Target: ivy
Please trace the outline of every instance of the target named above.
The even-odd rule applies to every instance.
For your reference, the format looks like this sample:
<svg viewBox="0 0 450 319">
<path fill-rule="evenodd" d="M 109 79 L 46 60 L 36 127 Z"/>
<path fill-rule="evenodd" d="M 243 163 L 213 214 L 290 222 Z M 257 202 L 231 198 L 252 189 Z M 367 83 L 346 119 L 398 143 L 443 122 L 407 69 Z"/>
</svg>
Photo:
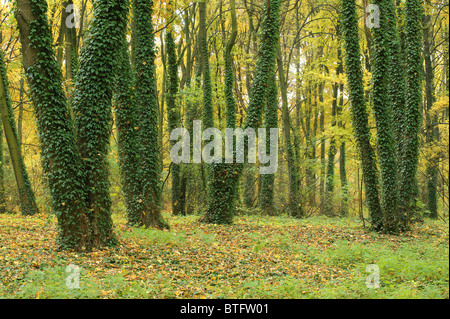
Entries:
<svg viewBox="0 0 450 319">
<path fill-rule="evenodd" d="M 247 116 L 245 128 L 251 128 L 256 129 L 261 126 L 265 106 L 266 108 L 266 127 L 275 128 L 278 126 L 277 120 L 278 100 L 278 89 L 275 80 L 277 50 L 279 42 L 280 14 L 281 4 L 281 0 L 271 0 L 266 3 L 263 12 L 266 12 L 262 23 L 261 42 L 259 56 L 256 65 L 255 77 L 250 94 L 250 99 L 247 111 Z M 270 209 L 270 203 L 273 202 L 273 181 L 274 175 L 264 176 L 262 182 L 265 192 L 264 207 Z M 246 138 L 245 142 L 248 142 Z"/>
<path fill-rule="evenodd" d="M 266 108 L 264 113 L 265 117 L 265 126 L 267 130 L 266 141 L 266 150 L 270 149 L 270 141 L 269 134 L 271 128 L 278 128 L 278 88 L 276 84 L 276 80 L 275 73 L 273 73 L 270 80 L 270 84 L 266 104 Z M 271 215 L 275 215 L 274 198 L 274 190 L 275 174 L 267 174 L 261 176 L 261 183 L 260 206 L 261 208 L 266 214 Z"/>
<path fill-rule="evenodd" d="M 399 30 L 401 27 L 399 19 L 397 17 L 395 2 L 391 0 L 385 4 L 386 26 L 386 33 L 389 49 L 389 83 L 388 90 L 390 102 L 392 105 L 392 118 L 393 132 L 396 143 L 397 160 L 400 162 L 404 136 L 404 122 L 405 88 L 406 86 L 404 57 L 402 49 L 401 38 Z"/>
<path fill-rule="evenodd" d="M 394 138 L 392 116 L 392 105 L 388 94 L 390 86 L 389 79 L 390 56 L 391 52 L 390 47 L 391 35 L 395 32 L 391 30 L 396 27 L 396 21 L 389 22 L 392 17 L 385 14 L 380 14 L 380 27 L 374 29 L 373 67 L 372 92 L 373 109 L 375 116 L 377 128 L 377 136 L 378 156 L 381 175 L 381 204 L 383 212 L 383 225 L 384 231 L 391 232 L 397 232 L 396 222 L 397 206 L 398 202 L 397 173 L 396 143 Z M 388 12 L 391 0 L 375 2 L 383 13 Z"/>
<path fill-rule="evenodd" d="M 261 34 L 261 42 L 259 54 L 259 58 L 256 63 L 255 77 L 250 94 L 250 99 L 248 107 L 246 123 L 246 128 L 252 128 L 256 129 L 261 125 L 265 102 L 266 102 L 268 91 L 268 83 L 270 83 L 270 74 L 274 73 L 277 53 L 277 47 L 279 40 L 280 8 L 281 4 L 281 0 L 271 0 L 265 5 L 264 12 L 266 12 L 262 23 L 263 27 Z"/>
<path fill-rule="evenodd" d="M 173 36 L 173 30 L 168 30 L 165 37 L 167 54 L 168 68 L 168 82 L 167 105 L 169 133 L 180 126 L 180 112 L 176 105 L 176 98 L 178 91 L 178 65 L 175 42 Z M 180 179 L 181 167 L 179 164 L 172 164 L 172 210 L 174 215 L 179 215 L 183 214 L 184 207 L 182 206 L 181 197 Z M 174 145 L 176 141 L 172 141 L 172 145 Z"/>
<path fill-rule="evenodd" d="M 268 84 L 271 79 L 269 74 L 275 74 L 275 66 L 277 47 L 279 40 L 279 19 L 281 2 L 277 0 L 270 0 L 265 6 L 264 12 L 267 13 L 262 23 L 261 44 L 259 56 L 256 65 L 256 73 L 247 112 L 246 128 L 256 129 L 261 125 L 264 108 L 268 94 Z M 231 224 L 236 210 L 235 203 L 237 196 L 237 184 L 245 165 L 239 164 L 214 163 L 209 166 L 210 180 L 208 187 L 208 193 L 209 207 L 202 221 L 210 223 L 223 224 Z M 203 87 L 204 93 L 203 122 L 206 127 L 213 127 L 213 118 L 211 100 L 211 89 L 209 71 L 209 65 L 207 57 L 206 26 L 201 25 L 201 46 L 203 70 Z M 233 89 L 234 83 L 231 49 L 225 51 L 225 93 L 227 109 L 227 128 L 234 128 L 236 124 L 234 93 Z M 200 3 L 201 14 L 205 14 L 205 4 Z M 248 148 L 248 141 L 246 138 L 244 150 Z"/>
<path fill-rule="evenodd" d="M 0 214 L 4 214 L 7 210 L 6 205 L 6 198 L 4 180 L 4 170 L 3 141 L 3 127 L 1 119 L 0 122 Z"/>
<path fill-rule="evenodd" d="M 116 80 L 114 96 L 114 103 L 116 124 L 118 132 L 117 137 L 118 141 L 119 163 L 127 213 L 128 225 L 139 225 L 140 221 L 140 215 L 143 210 L 141 195 L 142 193 L 138 171 L 138 163 L 139 159 L 138 146 L 138 119 L 134 88 L 134 77 L 131 69 L 130 58 L 125 34 L 123 34 L 119 54 L 119 59 L 118 68 L 116 74 Z"/>
<path fill-rule="evenodd" d="M 126 29 L 128 2 L 124 0 L 96 0 L 94 4 L 94 15 L 86 42 L 81 51 L 74 95 L 73 108 L 75 115 L 75 126 L 79 151 L 83 161 L 83 169 L 86 175 L 85 182 L 88 203 L 91 238 L 92 242 L 100 242 L 100 246 L 110 245 L 116 243 L 112 230 L 111 207 L 108 156 L 112 125 L 112 114 L 111 110 L 112 102 L 113 83 L 117 62 L 117 52 Z"/>
<path fill-rule="evenodd" d="M 81 165 L 82 161 L 75 140 L 72 120 L 69 114 L 67 102 L 62 85 L 62 75 L 54 53 L 50 29 L 47 19 L 47 3 L 43 0 L 34 0 L 26 1 L 18 0 L 16 13 L 21 39 L 24 58 L 24 67 L 30 88 L 35 112 L 41 151 L 42 165 L 47 178 L 51 196 L 52 209 L 58 220 L 58 245 L 64 249 L 86 249 L 89 245 L 87 217 L 86 194 L 84 185 L 85 175 Z M 30 13 L 31 19 L 28 25 L 27 18 L 20 14 Z"/>
<path fill-rule="evenodd" d="M 170 228 L 161 215 L 160 207 L 161 203 L 161 166 L 159 155 L 160 154 L 158 136 L 159 112 L 157 98 L 155 67 L 155 59 L 156 53 L 152 19 L 153 13 L 153 1 L 140 0 L 135 0 L 134 15 L 135 23 L 134 22 L 135 43 L 135 68 L 136 100 L 138 112 L 138 116 L 139 128 L 138 132 L 139 152 L 139 175 L 141 176 L 142 190 L 142 198 L 144 209 L 141 213 L 140 220 L 140 224 L 146 227 L 154 226 L 161 229 Z"/>
<path fill-rule="evenodd" d="M 75 122 L 71 118 L 67 101 L 63 88 L 61 71 L 56 61 L 50 29 L 47 19 L 47 3 L 43 0 L 19 1 L 16 15 L 21 36 L 24 65 L 34 104 L 41 148 L 43 168 L 48 180 L 51 196 L 52 209 L 58 219 L 58 243 L 61 248 L 82 251 L 115 243 L 112 227 L 109 192 L 108 170 L 106 159 L 111 129 L 111 114 L 112 80 L 116 63 L 115 57 L 121 35 L 125 30 L 128 9 L 126 0 L 98 0 L 94 2 L 94 16 L 85 45 L 81 51 L 74 100 Z"/>
<path fill-rule="evenodd" d="M 416 177 L 417 173 L 419 157 L 419 134 L 421 122 L 422 87 L 423 75 L 422 67 L 423 63 L 422 52 L 422 28 L 423 4 L 422 0 L 406 0 L 406 5 L 405 12 L 406 16 L 405 27 L 405 46 L 406 68 L 406 99 L 404 115 L 404 136 L 400 172 L 400 206 L 401 212 L 400 221 L 402 228 L 409 229 L 409 224 L 416 211 L 416 200 L 418 189 Z"/>
<path fill-rule="evenodd" d="M 200 18 L 200 40 L 200 52 L 202 68 L 203 80 L 203 122 L 203 126 L 206 128 L 210 128 L 214 127 L 214 120 L 212 100 L 212 92 L 210 70 L 209 61 L 207 32 L 206 21 L 206 1 L 199 3 Z"/>
<path fill-rule="evenodd" d="M 376 230 L 381 230 L 382 226 L 382 211 L 379 198 L 379 184 L 375 153 L 370 141 L 371 137 L 369 126 L 368 113 L 364 95 L 363 75 L 361 63 L 361 50 L 359 45 L 358 18 L 355 0 L 342 0 L 341 7 L 341 14 L 343 35 L 345 40 L 344 45 L 346 53 L 345 65 L 348 81 L 349 97 L 351 108 L 352 121 L 355 135 L 361 158 L 364 177 L 366 198 L 369 210 L 372 228 Z"/>
<path fill-rule="evenodd" d="M 208 186 L 208 208 L 206 213 L 202 220 L 209 223 L 224 224 L 231 224 L 236 210 L 236 199 L 238 195 L 237 187 L 239 176 L 238 168 L 241 165 L 225 163 L 225 159 L 221 159 L 223 163 L 215 163 L 210 166 L 210 182 Z M 235 5 L 234 1 L 231 1 L 232 33 L 227 42 L 224 54 L 225 66 L 225 87 L 224 91 L 225 95 L 226 111 L 226 127 L 232 129 L 236 128 L 236 102 L 234 96 L 234 83 L 233 56 L 232 52 L 235 42 L 237 33 Z M 204 120 L 211 121 L 205 118 L 212 116 L 208 99 L 204 99 L 204 109 L 206 108 L 204 115 Z M 203 56 L 207 61 L 207 48 L 203 48 Z M 210 85 L 204 83 L 204 90 L 210 91 Z M 206 32 L 202 35 L 202 39 L 206 39 Z M 209 77 L 209 70 L 206 76 Z M 208 92 L 208 97 L 212 92 Z M 204 47 L 206 44 L 202 42 Z"/>
</svg>

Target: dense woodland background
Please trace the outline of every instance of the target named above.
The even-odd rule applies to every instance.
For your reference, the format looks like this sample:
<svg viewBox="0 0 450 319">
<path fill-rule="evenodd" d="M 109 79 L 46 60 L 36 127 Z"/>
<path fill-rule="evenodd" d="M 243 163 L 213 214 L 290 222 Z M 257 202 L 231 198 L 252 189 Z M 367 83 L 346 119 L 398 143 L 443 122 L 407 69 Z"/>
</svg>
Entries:
<svg viewBox="0 0 450 319">
<path fill-rule="evenodd" d="M 413 189 L 407 223 L 428 217 L 448 219 L 448 75 L 448 1 L 375 1 L 381 8 L 381 28 L 372 28 L 367 23 L 370 11 L 364 12 L 369 1 L 310 1 L 210 0 L 205 2 L 175 1 L 135 1 L 131 10 L 127 1 L 99 0 L 64 1 L 22 0 L 17 2 L 2 0 L 0 17 L 1 47 L 8 79 L 3 79 L 10 101 L 2 104 L 3 127 L 0 196 L 2 211 L 27 214 L 57 212 L 63 238 L 69 214 L 81 225 L 84 208 L 104 216 L 128 211 L 130 223 L 163 228 L 170 226 L 158 216 L 160 210 L 178 215 L 201 214 L 209 222 L 230 223 L 233 215 L 241 213 L 283 215 L 305 218 L 315 215 L 346 216 L 364 219 L 379 231 L 403 231 L 409 227 L 391 227 L 393 223 L 402 224 L 401 216 L 394 222 L 385 221 L 400 212 L 404 184 Z M 275 176 L 262 176 L 256 165 L 247 165 L 236 170 L 237 179 L 219 179 L 228 171 L 226 167 L 211 168 L 204 164 L 171 165 L 169 133 L 175 127 L 191 128 L 194 119 L 203 119 L 204 127 L 280 127 L 280 154 L 279 169 Z M 77 181 L 66 179 L 64 171 L 73 178 L 78 160 L 89 162 L 86 172 L 97 181 L 86 179 L 85 187 L 103 191 L 88 191 L 89 204 L 83 208 L 75 208 Z M 74 123 L 74 135 L 53 136 L 58 129 L 46 123 L 61 119 L 59 112 L 69 113 Z M 347 79 L 356 74 L 351 67 L 355 45 L 360 48 L 361 91 L 351 92 Z M 139 165 L 147 199 L 131 198 L 136 177 L 126 171 L 139 170 L 126 165 Z M 375 180 L 365 184 L 364 149 L 363 145 L 371 147 Z M 64 9 L 73 3 L 80 8 L 79 25 L 70 29 L 65 22 L 72 12 Z M 363 92 L 366 123 L 358 124 L 357 106 L 356 92 Z M 413 187 L 403 180 L 402 165 L 412 166 Z M 417 165 L 402 159 L 401 153 L 418 152 Z M 35 25 L 23 22 L 21 13 L 31 9 Z M 351 43 L 352 24 L 358 26 L 359 42 Z M 378 202 L 378 217 L 372 200 L 368 196 L 374 188 Z M 416 150 L 402 136 L 419 138 Z M 130 213 L 133 209 L 153 212 L 133 218 Z M 239 186 L 216 193 L 220 183 Z M 417 122 L 417 134 L 407 128 L 410 121 Z M 367 134 L 361 139 L 356 125 L 362 125 Z M 53 105 L 53 114 L 44 115 L 47 105 Z M 227 200 L 235 190 L 237 202 Z M 371 139 L 368 144 L 357 144 L 365 138 Z M 64 243 L 74 248 L 73 238 Z M 42 57 L 42 65 L 37 66 L 36 58 Z M 36 69 L 26 73 L 23 66 Z M 127 103 L 138 106 L 127 109 Z M 143 201 L 146 208 L 137 208 Z"/>
<path fill-rule="evenodd" d="M 259 0 L 154 1 L 148 0 L 0 0 L 0 298 L 437 298 L 449 298 L 448 273 L 449 99 L 448 2 L 444 0 Z M 279 128 L 279 166 L 276 174 L 261 175 L 259 164 L 173 164 L 170 158 L 172 129 L 182 127 L 193 133 L 193 120 L 201 120 L 204 128 Z M 73 4 L 79 9 L 79 19 L 74 19 Z"/>
</svg>

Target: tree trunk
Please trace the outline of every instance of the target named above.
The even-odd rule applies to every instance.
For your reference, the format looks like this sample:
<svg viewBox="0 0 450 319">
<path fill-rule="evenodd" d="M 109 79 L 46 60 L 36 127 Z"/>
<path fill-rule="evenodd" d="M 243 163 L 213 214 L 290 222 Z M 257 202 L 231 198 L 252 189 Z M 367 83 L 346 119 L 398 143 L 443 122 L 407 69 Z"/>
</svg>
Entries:
<svg viewBox="0 0 450 319">
<path fill-rule="evenodd" d="M 9 87 L 3 53 L 0 49 L 0 112 L 4 130 L 9 150 L 19 194 L 21 210 L 22 215 L 33 215 L 39 213 L 29 179 L 22 154 L 16 128 L 12 105 L 12 102 L 9 95 Z"/>
<path fill-rule="evenodd" d="M 289 187 L 289 210 L 291 215 L 298 218 L 304 217 L 303 209 L 299 201 L 298 187 L 298 176 L 294 161 L 294 151 L 291 139 L 291 128 L 289 111 L 288 106 L 287 88 L 286 83 L 283 64 L 281 58 L 281 51 L 279 51 L 277 60 L 279 80 L 282 99 L 282 109 L 283 131 L 285 144 L 287 164 L 288 165 Z"/>
<path fill-rule="evenodd" d="M 132 226 L 140 224 L 140 216 L 144 208 L 142 198 L 142 189 L 140 181 L 138 161 L 139 156 L 138 149 L 138 117 L 134 91 L 134 79 L 130 61 L 125 33 L 122 38 L 122 44 L 119 53 L 120 58 L 116 75 L 116 82 L 114 96 L 115 118 L 116 122 L 118 143 L 119 163 L 127 213 L 127 223 Z"/>
<path fill-rule="evenodd" d="M 335 214 L 333 202 L 334 183 L 334 179 L 335 159 L 337 151 L 336 142 L 336 138 L 331 135 L 328 156 L 328 160 L 326 180 L 326 186 L 325 209 L 325 214 L 328 216 L 334 216 Z M 336 127 L 337 108 L 337 104 L 338 92 L 339 84 L 334 82 L 333 87 L 332 115 L 332 127 Z M 337 71 L 337 76 L 339 76 L 339 71 Z"/>
<path fill-rule="evenodd" d="M 279 104 L 278 97 L 278 88 L 276 82 L 276 77 L 274 73 L 271 78 L 269 83 L 270 83 L 265 113 L 265 126 L 267 130 L 266 137 L 266 150 L 270 149 L 269 130 L 273 128 L 278 128 L 278 108 Z M 261 175 L 260 206 L 264 213 L 270 216 L 274 216 L 275 214 L 274 196 L 275 174 Z M 295 184 L 295 189 L 298 190 L 298 182 L 296 186 Z"/>
<path fill-rule="evenodd" d="M 211 168 L 212 175 L 212 179 L 209 191 L 209 205 L 208 210 L 205 216 L 204 221 L 212 223 L 227 224 L 231 224 L 235 213 L 235 202 L 238 194 L 237 187 L 239 175 L 237 169 L 237 165 L 228 163 L 213 164 Z M 233 67 L 233 58 L 232 51 L 236 42 L 237 32 L 237 22 L 235 0 L 230 1 L 232 29 L 231 35 L 227 41 L 224 55 L 225 65 L 225 88 L 226 118 L 227 128 L 234 129 L 236 126 L 236 102 L 234 96 L 234 87 L 235 79 Z M 235 142 L 232 147 L 235 148 Z"/>
<path fill-rule="evenodd" d="M 401 212 L 400 221 L 401 227 L 405 230 L 410 229 L 410 223 L 417 211 L 416 204 L 416 200 L 418 191 L 417 180 L 417 175 L 419 156 L 419 135 L 421 120 L 422 84 L 422 12 L 423 8 L 421 0 L 406 0 L 405 44 L 406 68 L 406 97 L 404 127 L 404 139 L 400 172 L 400 206 Z"/>
<path fill-rule="evenodd" d="M 48 27 L 46 1 L 18 0 L 16 14 L 22 47 L 23 63 L 34 105 L 41 147 L 43 168 L 48 178 L 49 187 L 52 197 L 52 208 L 58 219 L 58 226 L 59 230 L 58 241 L 59 247 L 67 249 L 84 250 L 90 247 L 88 231 L 89 227 L 84 174 L 82 166 L 82 160 L 76 145 L 72 122 L 68 111 L 66 98 L 62 86 L 62 77 L 61 70 L 55 58 L 55 54 L 52 49 L 51 33 Z M 30 23 L 36 27 L 31 34 Z"/>
<path fill-rule="evenodd" d="M 176 96 L 178 92 L 178 65 L 175 41 L 174 41 L 172 28 L 169 28 L 166 32 L 166 46 L 168 69 L 168 82 L 167 103 L 168 125 L 170 132 L 180 126 L 180 111 L 176 104 Z M 184 215 L 184 214 L 181 208 L 181 187 L 180 164 L 172 163 L 172 211 L 174 215 Z M 172 147 L 175 143 L 175 141 L 171 141 Z"/>
<path fill-rule="evenodd" d="M 388 0 L 385 6 L 385 9 L 387 13 L 387 43 L 389 46 L 389 66 L 390 70 L 389 75 L 389 90 L 388 90 L 391 106 L 392 104 L 392 114 L 393 132 L 395 140 L 396 156 L 398 162 L 398 166 L 400 169 L 401 164 L 404 133 L 403 129 L 404 125 L 405 101 L 405 74 L 404 55 L 402 51 L 400 33 L 397 26 L 401 24 L 397 22 L 396 8 L 393 0 Z"/>
<path fill-rule="evenodd" d="M 346 56 L 346 71 L 348 80 L 349 92 L 349 97 L 351 105 L 352 120 L 356 138 L 361 157 L 365 186 L 367 203 L 369 208 L 369 212 L 373 229 L 379 231 L 382 227 L 382 212 L 378 192 L 378 177 L 374 150 L 370 142 L 371 138 L 370 134 L 368 114 L 366 106 L 364 91 L 363 76 L 360 55 L 361 50 L 359 45 L 358 24 L 356 5 L 355 0 L 342 0 L 342 25 L 345 42 Z"/>
<path fill-rule="evenodd" d="M 340 178 L 342 198 L 341 203 L 341 213 L 340 211 L 341 216 L 347 216 L 348 214 L 349 197 L 347 176 L 346 169 L 346 145 L 345 140 L 341 141 L 340 150 L 339 164 L 340 170 Z M 340 90 L 340 97 L 339 106 L 337 112 L 338 112 L 337 117 L 341 118 L 343 112 L 344 100 L 344 84 L 341 82 L 339 92 Z M 339 53 L 340 59 L 340 69 L 343 74 L 343 68 L 342 57 Z M 346 128 L 340 119 L 337 125 L 342 128 Z"/>
<path fill-rule="evenodd" d="M 45 1 L 18 0 L 16 12 L 22 46 L 23 62 L 30 88 L 36 115 L 42 154 L 44 171 L 47 175 L 52 198 L 52 208 L 58 218 L 59 235 L 58 242 L 61 248 L 83 251 L 115 244 L 115 238 L 112 229 L 110 210 L 108 171 L 106 161 L 110 130 L 111 113 L 112 78 L 115 62 L 114 56 L 119 44 L 117 40 L 125 29 L 126 15 L 126 3 L 106 0 L 99 1 L 95 9 L 90 38 L 81 60 L 80 79 L 80 90 L 76 103 L 81 114 L 77 118 L 78 142 L 76 140 L 67 102 L 62 85 L 62 75 L 56 61 L 51 42 L 51 34 L 46 14 L 47 6 Z M 97 54 L 99 47 L 105 50 L 105 54 Z M 108 29 L 108 36 L 104 33 Z"/>
<path fill-rule="evenodd" d="M 126 0 L 98 0 L 96 4 L 93 19 L 91 23 L 89 37 L 86 41 L 80 57 L 80 63 L 77 78 L 77 86 L 74 93 L 73 106 L 75 117 L 74 125 L 76 132 L 78 149 L 83 160 L 83 168 L 86 173 L 85 180 L 85 185 L 87 192 L 87 204 L 90 211 L 89 221 L 90 227 L 90 237 L 93 247 L 101 247 L 114 245 L 116 241 L 113 231 L 113 224 L 111 214 L 111 205 L 108 156 L 112 126 L 112 99 L 114 79 L 118 61 L 117 52 L 120 48 L 122 35 L 125 34 L 128 9 Z"/>
<path fill-rule="evenodd" d="M 383 227 L 386 232 L 398 232 L 396 217 L 399 194 L 397 184 L 397 170 L 396 143 L 394 137 L 392 121 L 392 106 L 387 93 L 389 89 L 389 72 L 388 74 L 390 53 L 388 41 L 388 22 L 389 20 L 386 15 L 380 15 L 380 28 L 375 28 L 374 34 L 373 71 L 372 87 L 373 101 L 373 110 L 375 115 L 377 130 L 377 138 L 378 156 L 381 175 L 381 202 L 383 213 Z M 386 12 L 388 6 L 380 0 L 375 1 L 382 11 Z"/>
<path fill-rule="evenodd" d="M 147 227 L 155 227 L 161 229 L 170 228 L 161 215 L 161 179 L 159 138 L 159 110 L 157 100 L 157 86 L 155 74 L 155 61 L 156 55 L 152 20 L 153 16 L 153 1 L 140 0 L 135 0 L 135 28 L 133 31 L 136 35 L 135 41 L 136 87 L 136 100 L 139 117 L 139 126 L 138 135 L 140 159 L 139 162 L 139 173 L 141 177 L 142 189 L 143 192 L 142 197 L 144 209 L 140 217 L 140 225 Z"/>
</svg>

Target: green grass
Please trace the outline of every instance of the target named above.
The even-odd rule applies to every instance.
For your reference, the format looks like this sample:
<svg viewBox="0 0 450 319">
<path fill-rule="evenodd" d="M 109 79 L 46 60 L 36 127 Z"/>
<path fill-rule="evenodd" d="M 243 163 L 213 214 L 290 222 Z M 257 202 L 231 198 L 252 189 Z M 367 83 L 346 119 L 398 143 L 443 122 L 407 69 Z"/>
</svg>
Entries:
<svg viewBox="0 0 450 319">
<path fill-rule="evenodd" d="M 114 216 L 119 245 L 115 248 L 84 254 L 56 250 L 56 220 L 51 216 L 24 217 L 16 215 L 1 215 L 0 220 L 0 236 L 2 243 L 0 250 L 0 298 L 232 298 L 449 298 L 449 257 L 448 224 L 440 221 L 429 221 L 415 226 L 412 232 L 399 236 L 380 235 L 363 229 L 360 222 L 350 219 L 313 218 L 298 220 L 287 217 L 239 216 L 233 226 L 206 225 L 197 222 L 199 216 L 179 217 L 166 216 L 172 227 L 172 232 L 127 227 L 123 216 Z M 80 288 L 68 289 L 66 268 L 71 263 L 80 267 Z M 377 265 L 380 272 L 380 288 L 367 288 L 366 280 L 370 273 L 366 271 L 367 265 Z"/>
</svg>

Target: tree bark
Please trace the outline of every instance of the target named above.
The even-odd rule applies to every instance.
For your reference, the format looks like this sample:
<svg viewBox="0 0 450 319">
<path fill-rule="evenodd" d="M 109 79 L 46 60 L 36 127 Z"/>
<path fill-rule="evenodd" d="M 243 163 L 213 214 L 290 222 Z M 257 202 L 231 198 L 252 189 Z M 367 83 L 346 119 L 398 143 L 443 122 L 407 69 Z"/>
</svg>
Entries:
<svg viewBox="0 0 450 319">
<path fill-rule="evenodd" d="M 4 60 L 3 52 L 0 50 L 0 112 L 4 130 L 10 154 L 12 164 L 14 171 L 16 182 L 18 188 L 21 210 L 22 215 L 33 215 L 39 213 L 29 179 L 22 154 L 14 117 L 12 105 L 8 90 L 8 81 L 6 71 L 6 66 Z"/>
<path fill-rule="evenodd" d="M 424 31 L 423 38 L 424 44 L 423 49 L 423 53 L 425 64 L 425 79 L 426 83 L 425 87 L 426 95 L 425 116 L 426 134 L 425 138 L 427 146 L 431 147 L 438 141 L 439 137 L 438 114 L 431 115 L 432 108 L 435 102 L 434 73 L 435 68 L 433 68 L 431 47 L 433 46 L 433 31 L 431 22 L 432 20 L 431 14 L 424 16 Z M 426 158 L 426 178 L 427 200 L 427 208 L 429 212 L 429 218 L 438 219 L 437 202 L 437 184 L 438 178 L 439 154 L 433 154 Z"/>
<path fill-rule="evenodd" d="M 360 56 L 360 52 L 356 4 L 355 0 L 342 0 L 342 28 L 345 41 L 346 57 L 346 71 L 348 80 L 349 92 L 349 97 L 351 105 L 352 120 L 356 138 L 361 157 L 365 185 L 366 195 L 372 227 L 375 230 L 380 231 L 382 227 L 382 212 L 379 200 L 378 185 L 378 176 L 374 151 L 370 141 L 371 137 L 369 126 L 369 119 L 365 100 L 363 78 Z"/>
<path fill-rule="evenodd" d="M 406 96 L 404 128 L 404 139 L 400 172 L 400 211 L 399 222 L 403 230 L 410 230 L 410 224 L 417 212 L 416 199 L 418 194 L 417 175 L 419 160 L 419 134 L 421 122 L 422 88 L 423 73 L 422 42 L 422 17 L 423 5 L 422 0 L 406 0 L 405 45 L 406 67 Z"/>
<path fill-rule="evenodd" d="M 143 192 L 142 197 L 144 208 L 140 218 L 140 225 L 147 227 L 154 227 L 160 229 L 168 229 L 169 226 L 162 216 L 161 211 L 161 169 L 159 139 L 159 115 L 160 111 L 158 107 L 157 96 L 157 87 L 155 67 L 156 52 L 155 51 L 154 27 L 152 22 L 154 1 L 140 0 L 135 0 L 135 29 L 132 31 L 136 34 L 135 43 L 135 52 L 136 100 L 139 117 L 139 126 L 138 135 L 140 159 L 139 160 L 139 173 L 141 176 L 142 190 Z"/>
<path fill-rule="evenodd" d="M 292 216 L 299 218 L 304 217 L 304 212 L 299 201 L 299 196 L 297 187 L 298 183 L 298 176 L 294 161 L 294 151 L 291 139 L 291 128 L 289 111 L 288 106 L 287 90 L 283 64 L 281 58 L 281 52 L 279 48 L 277 61 L 278 67 L 278 72 L 282 101 L 282 110 L 283 130 L 288 168 L 289 184 L 289 210 Z"/>
</svg>

